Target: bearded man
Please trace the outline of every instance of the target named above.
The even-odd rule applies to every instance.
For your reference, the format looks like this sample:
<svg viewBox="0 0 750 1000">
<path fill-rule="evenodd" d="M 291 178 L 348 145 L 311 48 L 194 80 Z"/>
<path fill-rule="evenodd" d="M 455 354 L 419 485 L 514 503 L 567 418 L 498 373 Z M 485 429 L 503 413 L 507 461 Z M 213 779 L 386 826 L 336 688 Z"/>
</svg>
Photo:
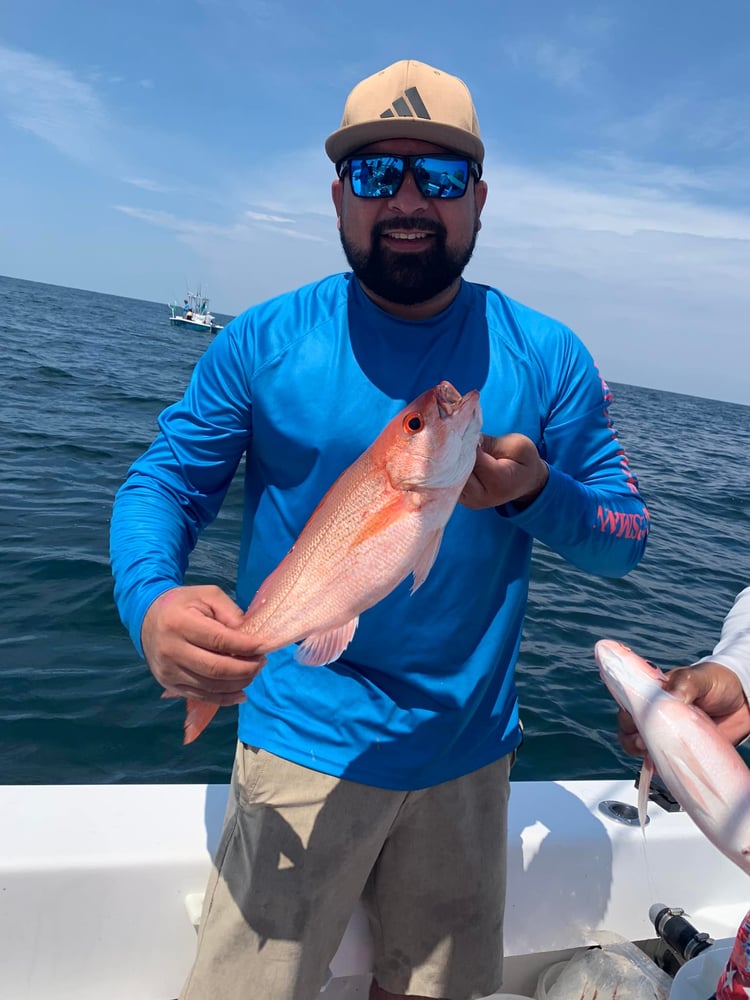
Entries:
<svg viewBox="0 0 750 1000">
<path fill-rule="evenodd" d="M 641 560 L 648 531 L 647 513 L 607 412 L 609 393 L 584 345 L 567 327 L 489 287 L 465 281 L 488 191 L 483 175 L 484 149 L 472 97 L 461 79 L 409 59 L 393 64 L 356 85 L 325 148 L 337 171 L 331 191 L 350 272 L 334 275 L 248 309 L 225 327 L 201 358 L 183 398 L 163 412 L 156 441 L 133 466 L 114 503 L 111 547 L 116 599 L 123 621 L 158 682 L 172 694 L 239 708 L 238 740 L 225 825 L 204 903 L 196 958 L 182 1000 L 311 1000 L 318 995 L 351 913 L 361 897 L 373 931 L 374 963 L 370 1000 L 416 997 L 474 1000 L 501 988 L 509 769 L 521 739 L 514 676 L 526 604 L 532 543 L 537 538 L 577 566 L 603 576 L 623 576 Z M 335 662 L 313 668 L 296 661 L 294 645 L 262 657 L 253 636 L 240 630 L 243 609 L 292 545 L 326 490 L 408 402 L 443 381 L 481 394 L 484 430 L 475 464 L 428 577 L 413 597 L 406 582 L 362 616 L 352 642 Z M 183 585 L 188 558 L 201 530 L 215 518 L 244 454 L 245 498 L 235 600 L 215 587 Z"/>
</svg>

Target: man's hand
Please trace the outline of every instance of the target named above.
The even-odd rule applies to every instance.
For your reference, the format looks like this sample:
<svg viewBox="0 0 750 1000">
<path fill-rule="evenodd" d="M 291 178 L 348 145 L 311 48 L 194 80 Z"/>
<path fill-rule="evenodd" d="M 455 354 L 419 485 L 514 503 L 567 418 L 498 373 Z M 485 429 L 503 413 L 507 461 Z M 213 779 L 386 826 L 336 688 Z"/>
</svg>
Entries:
<svg viewBox="0 0 750 1000">
<path fill-rule="evenodd" d="M 144 652 L 152 673 L 169 695 L 196 699 L 222 705 L 235 705 L 247 700 L 243 689 L 253 680 L 264 664 L 266 657 L 257 655 L 254 638 L 238 630 L 243 617 L 239 607 L 220 589 L 214 586 L 176 587 L 164 593 L 151 604 L 144 618 L 141 635 Z"/>
<path fill-rule="evenodd" d="M 706 662 L 695 665 L 672 669 L 667 674 L 665 689 L 687 704 L 694 704 L 705 712 L 730 741 L 735 744 L 743 740 L 750 732 L 750 709 L 741 684 L 736 674 L 728 668 L 715 662 Z M 646 748 L 636 729 L 631 716 L 621 708 L 618 713 L 618 736 L 620 744 L 626 752 L 635 756 L 643 756 Z"/>
<path fill-rule="evenodd" d="M 548 466 L 541 458 L 534 443 L 522 434 L 510 434 L 499 437 L 481 436 L 475 466 L 458 501 L 471 509 L 481 509 L 514 502 L 520 509 L 530 505 L 540 494 L 547 482 L 549 474 Z"/>
</svg>

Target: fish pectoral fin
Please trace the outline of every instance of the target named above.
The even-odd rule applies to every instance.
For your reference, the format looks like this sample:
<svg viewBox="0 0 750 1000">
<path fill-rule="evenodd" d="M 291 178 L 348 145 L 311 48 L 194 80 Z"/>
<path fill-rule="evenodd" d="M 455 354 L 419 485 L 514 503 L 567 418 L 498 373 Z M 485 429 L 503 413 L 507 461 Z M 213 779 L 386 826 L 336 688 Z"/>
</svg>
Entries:
<svg viewBox="0 0 750 1000">
<path fill-rule="evenodd" d="M 200 735 L 212 720 L 218 709 L 218 704 L 191 699 L 186 699 L 186 714 L 184 724 L 184 745 L 191 743 Z"/>
<path fill-rule="evenodd" d="M 295 653 L 295 658 L 300 664 L 315 666 L 323 665 L 335 661 L 343 652 L 352 640 L 359 621 L 359 615 L 345 624 L 329 630 L 310 634 L 298 647 Z"/>
<path fill-rule="evenodd" d="M 409 593 L 412 594 L 424 583 L 435 561 L 439 550 L 443 535 L 443 527 L 431 533 L 427 538 L 425 544 L 420 553 L 413 568 L 413 584 Z"/>
<path fill-rule="evenodd" d="M 647 754 L 644 759 L 639 779 L 638 794 L 638 816 L 641 829 L 645 832 L 649 792 L 651 783 L 655 770 L 653 762 Z"/>
</svg>

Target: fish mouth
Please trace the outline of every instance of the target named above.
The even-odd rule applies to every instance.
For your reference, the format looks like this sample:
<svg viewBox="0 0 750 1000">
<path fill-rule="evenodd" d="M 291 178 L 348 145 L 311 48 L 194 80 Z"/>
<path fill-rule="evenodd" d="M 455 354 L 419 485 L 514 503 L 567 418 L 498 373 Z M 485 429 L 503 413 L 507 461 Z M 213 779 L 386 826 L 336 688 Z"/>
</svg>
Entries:
<svg viewBox="0 0 750 1000">
<path fill-rule="evenodd" d="M 451 417 L 462 409 L 467 403 L 471 402 L 475 404 L 479 396 L 478 390 L 473 390 L 462 396 L 449 381 L 443 381 L 435 388 L 435 399 L 440 419 L 445 419 Z"/>
</svg>

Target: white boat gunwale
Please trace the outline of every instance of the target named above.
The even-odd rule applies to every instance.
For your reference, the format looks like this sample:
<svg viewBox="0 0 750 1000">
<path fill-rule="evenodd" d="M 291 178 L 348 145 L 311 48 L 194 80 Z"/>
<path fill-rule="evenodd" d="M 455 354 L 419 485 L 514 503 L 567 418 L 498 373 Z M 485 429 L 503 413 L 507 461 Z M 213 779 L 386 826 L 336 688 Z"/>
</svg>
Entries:
<svg viewBox="0 0 750 1000">
<path fill-rule="evenodd" d="M 111 1000 L 169 1000 L 177 995 L 193 957 L 197 914 L 221 830 L 228 789 L 224 784 L 176 784 L 172 785 L 0 786 L 0 811 L 14 820 L 0 826 L 0 959 L 7 995 L 15 1000 L 84 1000 L 105 995 Z M 701 835 L 684 812 L 670 813 L 652 804 L 647 832 L 608 819 L 598 806 L 604 799 L 634 804 L 637 795 L 632 780 L 512 782 L 508 848 L 508 881 L 505 929 L 506 989 L 531 996 L 540 970 L 594 941 L 597 929 L 642 942 L 656 937 L 648 913 L 654 902 L 684 908 L 698 929 L 721 941 L 733 935 L 748 906 L 746 877 Z M 334 960 L 326 999 L 366 996 L 371 947 L 362 910 L 356 910 Z"/>
</svg>

